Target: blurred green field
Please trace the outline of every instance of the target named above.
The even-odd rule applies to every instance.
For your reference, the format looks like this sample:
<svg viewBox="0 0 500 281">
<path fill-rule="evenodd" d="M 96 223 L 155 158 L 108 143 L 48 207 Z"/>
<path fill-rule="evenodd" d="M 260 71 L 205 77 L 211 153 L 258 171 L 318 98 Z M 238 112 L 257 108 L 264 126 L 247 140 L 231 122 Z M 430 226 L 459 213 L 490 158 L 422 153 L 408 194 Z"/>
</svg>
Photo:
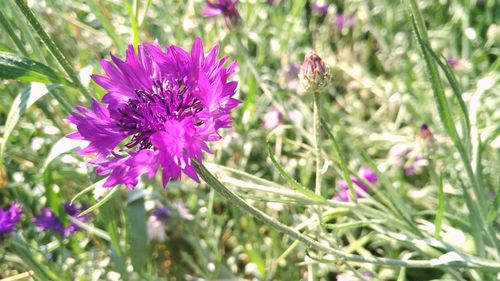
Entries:
<svg viewBox="0 0 500 281">
<path fill-rule="evenodd" d="M 98 61 L 112 54 L 124 59 L 127 44 L 156 41 L 163 45 L 176 45 L 190 51 L 194 38 L 201 37 L 206 50 L 220 43 L 221 54 L 239 62 L 233 80 L 238 81 L 237 97 L 244 102 L 232 111 L 233 128 L 222 131 L 223 140 L 209 144 L 214 154 L 204 154 L 204 165 L 228 188 L 276 220 L 312 240 L 345 253 L 345 257 L 300 242 L 268 222 L 259 221 L 203 181 L 199 184 L 185 177 L 162 188 L 160 172 L 154 180 L 143 178 L 133 192 L 122 186 L 106 190 L 87 158 L 75 155 L 76 144 L 63 137 L 74 130 L 64 119 L 75 105 L 89 106 L 91 100 L 71 80 L 40 38 L 14 0 L 0 1 L 0 90 L 0 142 L 3 153 L 0 168 L 0 204 L 4 210 L 16 200 L 23 205 L 24 216 L 13 234 L 0 235 L 0 280 L 120 280 L 476 280 L 500 280 L 500 82 L 500 2 L 493 0 L 317 1 L 330 4 L 326 15 L 313 10 L 307 0 L 241 0 L 237 7 L 242 21 L 233 27 L 223 17 L 203 18 L 204 1 L 138 0 L 27 1 L 31 11 L 71 65 L 89 95 L 100 99 L 106 91 L 90 79 L 90 75 L 104 73 Z M 312 94 L 301 89 L 298 70 L 306 54 L 313 49 L 329 67 L 330 82 L 321 95 L 322 138 L 321 149 L 321 200 L 301 190 L 300 185 L 314 191 L 315 176 Z M 49 207 L 67 223 L 72 222 L 61 207 L 82 192 L 75 200 L 78 207 L 100 203 L 80 232 L 66 238 L 36 229 L 30 218 Z M 362 166 L 377 171 L 378 182 L 355 203 L 329 200 L 339 192 L 339 184 L 347 172 L 354 176 Z M 148 227 L 153 208 L 167 204 L 171 213 L 165 225 L 165 239 L 149 239 Z M 14 74 L 8 52 L 40 63 L 61 76 L 39 77 L 32 63 Z M 427 124 L 433 136 L 433 142 L 421 142 L 420 125 Z M 352 261 L 350 254 L 363 257 L 364 261 Z"/>
</svg>

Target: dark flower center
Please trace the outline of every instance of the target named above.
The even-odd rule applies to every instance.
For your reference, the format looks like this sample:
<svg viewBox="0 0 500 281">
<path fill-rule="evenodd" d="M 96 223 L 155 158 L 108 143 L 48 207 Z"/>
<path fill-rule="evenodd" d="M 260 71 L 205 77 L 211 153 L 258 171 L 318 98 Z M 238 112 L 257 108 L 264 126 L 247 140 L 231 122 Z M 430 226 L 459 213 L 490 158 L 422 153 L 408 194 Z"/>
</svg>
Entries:
<svg viewBox="0 0 500 281">
<path fill-rule="evenodd" d="M 203 110 L 203 106 L 200 100 L 192 95 L 188 88 L 183 81 L 178 81 L 172 82 L 168 80 L 163 81 L 155 80 L 151 89 L 136 89 L 135 93 L 138 97 L 129 99 L 127 103 L 117 110 L 121 115 L 118 119 L 118 126 L 122 128 L 129 136 L 133 136 L 130 142 L 125 145 L 128 148 L 132 148 L 138 145 L 140 149 L 147 149 L 152 147 L 150 138 L 153 133 L 164 130 L 164 123 L 168 120 L 181 120 L 190 116 L 194 116 Z M 200 120 L 195 120 L 196 127 L 204 123 Z"/>
</svg>

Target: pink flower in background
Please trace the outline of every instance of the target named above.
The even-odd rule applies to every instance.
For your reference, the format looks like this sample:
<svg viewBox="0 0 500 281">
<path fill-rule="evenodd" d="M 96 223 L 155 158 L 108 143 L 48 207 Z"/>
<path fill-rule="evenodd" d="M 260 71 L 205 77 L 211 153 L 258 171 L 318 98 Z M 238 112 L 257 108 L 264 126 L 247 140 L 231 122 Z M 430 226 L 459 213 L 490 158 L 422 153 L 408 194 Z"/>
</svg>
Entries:
<svg viewBox="0 0 500 281">
<path fill-rule="evenodd" d="M 202 17 L 217 17 L 215 16 L 223 15 L 226 20 L 227 26 L 234 26 L 238 24 L 241 20 L 240 14 L 237 9 L 238 0 L 217 0 L 213 1 L 205 0 L 205 7 L 202 13 Z"/>
<path fill-rule="evenodd" d="M 328 4 L 320 5 L 322 4 L 315 3 L 311 3 L 310 6 L 311 10 L 322 15 L 323 15 L 327 14 L 330 7 L 330 5 Z"/>
<path fill-rule="evenodd" d="M 347 17 L 342 13 L 338 13 L 336 16 L 335 21 L 335 25 L 338 30 L 342 30 L 345 28 L 352 28 L 354 25 L 355 20 L 354 15 L 350 15 Z"/>
<path fill-rule="evenodd" d="M 378 178 L 375 172 L 369 168 L 363 167 L 359 170 L 358 175 L 361 179 L 362 178 L 372 185 L 374 185 L 378 182 Z M 348 185 L 346 180 L 341 180 L 338 184 L 339 188 L 339 192 L 331 200 L 340 201 L 349 201 L 349 194 Z M 351 175 L 351 181 L 358 187 L 366 193 L 369 193 L 369 188 L 361 181 L 357 178 Z M 356 198 L 360 198 L 363 197 L 362 193 L 356 191 Z"/>
<path fill-rule="evenodd" d="M 273 109 L 267 112 L 264 116 L 264 128 L 268 130 L 272 130 L 279 126 L 281 123 L 282 119 L 282 115 L 280 111 L 276 108 L 273 108 Z"/>
<path fill-rule="evenodd" d="M 90 164 L 97 166 L 97 175 L 110 175 L 103 186 L 108 188 L 122 183 L 132 190 L 136 186 L 141 175 L 146 174 L 150 180 L 161 167 L 164 187 L 171 180 L 179 180 L 182 172 L 194 180 L 199 181 L 196 171 L 193 165 L 194 160 L 202 162 L 203 152 L 210 152 L 207 142 L 220 140 L 219 129 L 231 127 L 230 111 L 241 102 L 233 97 L 236 93 L 237 83 L 228 81 L 237 66 L 235 61 L 226 68 L 227 58 L 218 59 L 219 47 L 215 46 L 205 57 L 201 40 L 196 38 L 190 53 L 176 46 L 169 46 L 165 50 L 158 44 L 139 44 L 137 54 L 131 44 L 127 49 L 125 62 L 111 55 L 111 61 L 104 60 L 100 61 L 106 75 L 92 75 L 93 80 L 109 92 L 101 99 L 104 104 L 93 101 L 90 109 L 80 106 L 66 119 L 77 126 L 77 132 L 67 136 L 71 138 L 89 141 L 89 145 L 77 153 L 81 155 L 95 154 Z M 121 142 L 126 142 L 123 148 L 118 148 Z"/>
</svg>

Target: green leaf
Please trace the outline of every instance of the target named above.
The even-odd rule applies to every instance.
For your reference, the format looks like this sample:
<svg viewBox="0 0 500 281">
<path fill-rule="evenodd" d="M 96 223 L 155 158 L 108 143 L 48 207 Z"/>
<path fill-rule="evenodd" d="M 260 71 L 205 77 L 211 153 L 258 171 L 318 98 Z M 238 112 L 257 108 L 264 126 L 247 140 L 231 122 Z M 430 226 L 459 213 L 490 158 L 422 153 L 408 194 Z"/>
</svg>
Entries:
<svg viewBox="0 0 500 281">
<path fill-rule="evenodd" d="M 274 165 L 279 172 L 282 177 L 287 181 L 289 185 L 299 192 L 303 194 L 313 201 L 320 202 L 325 200 L 324 198 L 316 194 L 312 191 L 303 186 L 287 174 L 283 167 L 281 165 L 274 156 L 274 154 L 270 145 L 268 143 L 268 153 L 271 160 Z"/>
<path fill-rule="evenodd" d="M 13 53 L 5 52 L 0 52 L 0 78 L 31 82 L 38 82 L 48 84 L 62 84 L 72 86 L 72 83 L 64 77 L 64 75 L 53 69 L 45 65 L 22 56 Z"/>
<path fill-rule="evenodd" d="M 148 260 L 149 254 L 147 239 L 146 225 L 147 215 L 144 204 L 145 203 L 144 196 L 137 198 L 137 194 L 141 194 L 141 190 L 136 190 L 133 192 L 129 193 L 129 197 L 136 198 L 136 200 L 130 200 L 127 206 L 127 236 L 130 247 L 129 250 L 129 256 L 131 256 L 132 264 L 136 272 L 144 272 L 149 259 Z"/>
<path fill-rule="evenodd" d="M 47 157 L 44 162 L 43 169 L 44 170 L 48 169 L 47 168 L 56 158 L 77 148 L 82 148 L 87 142 L 85 141 L 72 139 L 64 137 L 60 139 L 52 146 L 52 147 Z"/>
<path fill-rule="evenodd" d="M 33 270 L 34 276 L 39 280 L 46 280 L 48 281 L 65 279 L 62 270 L 57 265 L 57 264 L 48 259 L 39 249 L 35 249 L 26 242 L 22 236 L 15 234 L 13 237 L 12 249 L 22 260 L 22 261 L 28 265 L 31 270 Z"/>
<path fill-rule="evenodd" d="M 80 214 L 79 216 L 82 216 L 91 212 L 97 209 L 111 199 L 113 195 L 117 192 L 118 188 L 116 187 L 112 187 L 114 188 L 109 188 L 108 192 L 103 199 L 98 202 L 81 213 Z M 105 179 L 102 180 L 92 185 L 85 189 L 74 197 L 72 200 L 72 202 L 78 197 L 82 194 L 83 194 L 89 191 L 99 185 L 104 183 Z"/>
<path fill-rule="evenodd" d="M 20 118 L 30 106 L 34 104 L 38 100 L 46 94 L 52 89 L 53 89 L 59 86 L 55 85 L 51 85 L 47 86 L 43 84 L 37 83 L 33 83 L 28 86 L 16 97 L 11 106 L 5 125 L 2 144 L 0 146 L 0 163 L 4 162 L 3 161 L 5 148 L 9 137 Z"/>
<path fill-rule="evenodd" d="M 123 50 L 125 45 L 123 40 L 117 32 L 113 25 L 108 18 L 103 12 L 106 8 L 103 3 L 99 3 L 98 1 L 94 0 L 87 0 L 85 1 L 97 18 L 108 35 L 112 40 L 117 48 L 117 49 Z"/>
</svg>

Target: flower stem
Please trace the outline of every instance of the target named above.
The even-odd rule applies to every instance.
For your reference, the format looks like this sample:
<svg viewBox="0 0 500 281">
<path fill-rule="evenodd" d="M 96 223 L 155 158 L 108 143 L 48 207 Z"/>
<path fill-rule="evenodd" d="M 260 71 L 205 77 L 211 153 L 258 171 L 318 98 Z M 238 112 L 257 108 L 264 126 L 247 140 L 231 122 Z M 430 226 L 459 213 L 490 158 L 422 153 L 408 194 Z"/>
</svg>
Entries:
<svg viewBox="0 0 500 281">
<path fill-rule="evenodd" d="M 79 88 L 87 99 L 91 100 L 94 98 L 86 89 L 82 84 L 79 79 L 77 74 L 72 67 L 69 62 L 64 56 L 60 50 L 54 42 L 45 31 L 25 1 L 26 0 L 15 0 L 16 5 L 17 5 L 32 27 L 37 33 L 48 50 L 54 57 L 70 78 L 75 86 Z"/>
<path fill-rule="evenodd" d="M 314 95 L 313 110 L 313 122 L 314 144 L 315 164 L 316 169 L 315 171 L 316 175 L 315 184 L 315 192 L 317 195 L 321 195 L 322 174 L 321 173 L 322 168 L 321 163 L 321 147 L 320 124 L 320 103 L 319 105 L 320 93 L 315 91 Z"/>
<path fill-rule="evenodd" d="M 475 257 L 461 253 L 456 253 L 462 259 L 458 260 L 453 259 L 437 258 L 429 260 L 400 260 L 388 258 L 363 256 L 346 253 L 331 247 L 314 239 L 307 235 L 303 234 L 296 230 L 285 225 L 258 209 L 250 205 L 243 199 L 221 183 L 216 177 L 201 164 L 195 160 L 194 165 L 200 177 L 213 189 L 231 203 L 278 231 L 287 235 L 311 247 L 324 252 L 332 254 L 337 262 L 342 261 L 350 261 L 362 263 L 368 263 L 386 266 L 416 268 L 476 268 L 493 272 L 500 272 L 500 262 Z"/>
</svg>

